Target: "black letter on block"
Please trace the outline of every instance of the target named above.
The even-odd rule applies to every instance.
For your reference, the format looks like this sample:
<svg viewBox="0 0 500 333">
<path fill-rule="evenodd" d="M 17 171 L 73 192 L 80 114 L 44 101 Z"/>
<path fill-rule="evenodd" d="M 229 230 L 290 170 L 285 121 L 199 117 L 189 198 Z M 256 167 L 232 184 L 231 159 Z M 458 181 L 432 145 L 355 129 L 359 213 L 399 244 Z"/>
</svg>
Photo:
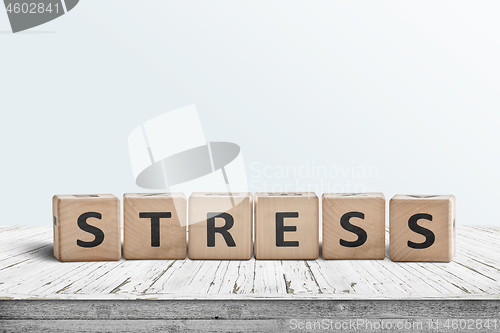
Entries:
<svg viewBox="0 0 500 333">
<path fill-rule="evenodd" d="M 94 218 L 101 219 L 102 215 L 97 212 L 88 212 L 81 214 L 78 218 L 77 223 L 79 228 L 94 235 L 95 239 L 91 242 L 87 242 L 79 240 L 77 240 L 77 245 L 81 247 L 88 248 L 95 247 L 99 245 L 103 242 L 104 238 L 104 234 L 102 230 L 94 226 L 87 224 L 86 220 L 91 217 Z"/>
<path fill-rule="evenodd" d="M 234 224 L 234 219 L 230 214 L 222 212 L 208 212 L 207 215 L 207 247 L 215 247 L 215 232 L 219 233 L 223 236 L 226 243 L 228 247 L 235 247 L 236 245 L 231 235 L 228 230 L 232 228 Z M 225 225 L 222 227 L 215 227 L 215 218 L 223 218 L 225 221 Z"/>
<path fill-rule="evenodd" d="M 417 224 L 419 219 L 426 219 L 432 222 L 432 215 L 423 213 L 419 213 L 414 215 L 409 218 L 408 225 L 411 230 L 426 237 L 426 240 L 422 243 L 415 243 L 411 241 L 408 241 L 408 247 L 416 249 L 424 249 L 430 247 L 434 243 L 435 239 L 435 234 L 430 230 L 422 227 Z"/>
<path fill-rule="evenodd" d="M 298 218 L 299 216 L 298 212 L 276 212 L 276 247 L 299 247 L 299 241 L 284 241 L 284 232 L 295 232 L 298 228 L 295 226 L 284 226 L 284 218 Z"/>
<path fill-rule="evenodd" d="M 340 238 L 340 245 L 347 247 L 357 247 L 362 245 L 366 242 L 367 238 L 367 234 L 365 230 L 361 228 L 350 223 L 350 218 L 354 217 L 364 219 L 365 217 L 364 213 L 353 211 L 355 212 L 350 212 L 346 213 L 341 217 L 340 222 L 342 227 L 346 230 L 356 234 L 359 238 L 355 241 L 346 241 Z"/>
<path fill-rule="evenodd" d="M 151 220 L 151 247 L 159 247 L 160 245 L 160 218 L 171 218 L 171 213 L 169 212 L 140 212 L 139 215 L 140 218 L 150 218 Z"/>
</svg>

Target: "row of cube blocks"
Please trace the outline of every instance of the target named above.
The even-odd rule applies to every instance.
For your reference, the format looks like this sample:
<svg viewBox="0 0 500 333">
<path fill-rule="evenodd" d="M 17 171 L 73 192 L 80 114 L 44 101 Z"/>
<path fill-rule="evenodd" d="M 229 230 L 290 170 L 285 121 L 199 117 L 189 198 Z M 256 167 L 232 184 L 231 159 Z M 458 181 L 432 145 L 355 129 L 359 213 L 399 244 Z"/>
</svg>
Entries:
<svg viewBox="0 0 500 333">
<path fill-rule="evenodd" d="M 125 259 L 186 259 L 187 231 L 189 236 L 189 258 L 211 260 L 249 260 L 254 252 L 256 259 L 280 260 L 284 259 L 313 260 L 319 258 L 319 200 L 315 193 L 193 193 L 189 198 L 189 206 L 183 193 L 136 193 L 123 194 L 124 228 L 123 255 Z M 60 261 L 86 261 L 117 260 L 121 259 L 121 223 L 119 199 L 111 194 L 95 195 L 57 195 L 53 197 L 54 256 Z M 455 197 L 451 195 L 396 195 L 390 201 L 390 259 L 396 261 L 450 262 L 455 254 Z M 322 258 L 327 259 L 385 259 L 385 196 L 381 193 L 365 193 L 345 194 L 325 193 L 322 197 Z M 190 211 L 186 219 L 187 205 Z"/>
</svg>

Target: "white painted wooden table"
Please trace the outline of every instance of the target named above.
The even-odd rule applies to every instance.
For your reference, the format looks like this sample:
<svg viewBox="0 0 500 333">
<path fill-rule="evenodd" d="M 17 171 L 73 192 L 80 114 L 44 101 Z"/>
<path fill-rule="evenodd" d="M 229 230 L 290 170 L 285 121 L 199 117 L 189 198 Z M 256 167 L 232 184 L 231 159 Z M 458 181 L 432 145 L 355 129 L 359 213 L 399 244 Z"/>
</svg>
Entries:
<svg viewBox="0 0 500 333">
<path fill-rule="evenodd" d="M 400 317 L 411 316 L 415 308 L 435 309 L 426 316 L 445 316 L 458 309 L 471 316 L 496 316 L 500 322 L 500 308 L 497 301 L 500 297 L 500 227 L 457 226 L 457 255 L 451 263 L 395 263 L 388 259 L 355 261 L 341 260 L 287 261 L 208 261 L 176 260 L 122 260 L 115 262 L 89 262 L 59 263 L 53 255 L 51 226 L 0 226 L 0 299 L 9 301 L 0 301 L 0 323 L 9 327 L 30 327 L 34 322 L 43 323 L 44 318 L 83 320 L 100 318 L 128 320 L 151 319 L 150 313 L 157 313 L 156 307 L 162 307 L 162 315 L 157 314 L 164 324 L 171 321 L 170 329 L 183 320 L 187 323 L 193 318 L 210 320 L 214 318 L 240 320 L 241 330 L 246 330 L 247 319 L 264 320 L 266 324 L 286 325 L 285 318 L 296 316 L 311 318 L 322 315 L 339 316 L 371 315 L 375 317 L 396 311 Z M 365 309 L 368 305 L 378 301 L 379 311 Z M 175 309 L 164 312 L 165 304 L 175 305 Z M 210 324 L 198 321 L 196 325 L 201 325 L 205 328 Z M 109 309 L 117 309 L 116 304 L 123 310 L 114 312 Z M 420 318 L 428 310 L 420 310 Z M 72 300 L 61 303 L 52 300 Z M 185 306 L 190 313 L 181 312 Z M 120 300 L 136 300 L 132 302 L 120 302 Z M 85 317 L 90 313 L 94 313 L 94 317 Z M 94 311 L 97 305 L 102 311 Z"/>
</svg>

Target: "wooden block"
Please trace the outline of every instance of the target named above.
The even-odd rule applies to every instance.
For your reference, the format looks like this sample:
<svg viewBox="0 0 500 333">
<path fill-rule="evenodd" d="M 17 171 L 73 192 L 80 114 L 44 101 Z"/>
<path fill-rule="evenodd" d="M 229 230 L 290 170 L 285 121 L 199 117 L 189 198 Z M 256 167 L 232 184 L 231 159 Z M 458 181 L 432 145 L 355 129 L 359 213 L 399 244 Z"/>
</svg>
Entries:
<svg viewBox="0 0 500 333">
<path fill-rule="evenodd" d="M 253 235 L 252 228 L 252 219 L 253 197 L 252 193 L 222 193 L 196 192 L 191 195 L 189 199 L 189 245 L 188 254 L 190 259 L 203 259 L 224 260 L 228 259 L 239 260 L 249 260 L 252 256 L 252 241 Z"/>
<path fill-rule="evenodd" d="M 123 198 L 124 202 L 124 259 L 186 259 L 186 196 L 182 193 L 126 193 Z"/>
<path fill-rule="evenodd" d="M 54 243 L 54 255 L 60 262 L 77 261 L 115 261 L 121 259 L 121 232 L 120 203 L 118 198 L 110 194 L 94 194 L 90 195 L 54 195 L 53 200 L 53 221 Z"/>
<path fill-rule="evenodd" d="M 255 193 L 255 255 L 256 259 L 294 259 L 313 260 L 318 258 L 319 254 L 319 225 L 318 214 L 319 216 L 318 198 L 315 193 L 309 192 L 304 192 L 300 193 Z"/>
<path fill-rule="evenodd" d="M 326 193 L 322 195 L 323 223 L 322 254 L 324 259 L 384 259 L 385 255 L 385 196 L 381 193 L 364 193 L 342 194 Z"/>
<path fill-rule="evenodd" d="M 451 195 L 396 195 L 390 201 L 390 260 L 395 261 L 445 262 L 450 262 L 455 254 L 455 197 Z"/>
</svg>

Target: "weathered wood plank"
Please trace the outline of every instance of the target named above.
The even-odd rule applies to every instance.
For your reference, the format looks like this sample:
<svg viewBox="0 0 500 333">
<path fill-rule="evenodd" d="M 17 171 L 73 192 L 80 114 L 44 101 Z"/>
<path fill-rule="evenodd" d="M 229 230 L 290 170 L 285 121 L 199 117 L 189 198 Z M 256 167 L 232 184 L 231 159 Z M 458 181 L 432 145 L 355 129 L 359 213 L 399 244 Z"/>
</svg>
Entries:
<svg viewBox="0 0 500 333">
<path fill-rule="evenodd" d="M 255 260 L 249 260 L 247 261 L 230 261 L 226 272 L 223 278 L 219 281 L 215 287 L 218 291 L 219 294 L 249 294 L 253 292 L 253 288 L 254 270 Z"/>
<path fill-rule="evenodd" d="M 332 260 L 290 261 L 269 261 L 252 259 L 248 261 L 139 260 L 121 260 L 117 262 L 91 262 L 59 263 L 52 255 L 52 226 L 1 226 L 0 238 L 6 241 L 0 244 L 0 298 L 27 299 L 31 298 L 46 299 L 204 299 L 300 298 L 323 299 L 367 298 L 380 299 L 432 298 L 500 299 L 500 251 L 497 245 L 500 241 L 500 227 L 457 226 L 457 255 L 451 263 L 396 263 L 389 260 Z"/>
<path fill-rule="evenodd" d="M 139 266 L 136 266 L 137 272 L 133 272 L 128 276 L 117 286 L 110 293 L 142 295 L 146 294 L 149 288 L 165 274 L 176 261 L 177 260 L 141 260 Z"/>
<path fill-rule="evenodd" d="M 108 331 L 131 332 L 176 331 L 232 332 L 236 330 L 242 332 L 251 332 L 274 331 L 293 332 L 299 329 L 315 332 L 324 331 L 326 326 L 329 330 L 337 330 L 345 332 L 360 332 L 395 331 L 442 332 L 456 332 L 461 330 L 445 325 L 448 320 L 472 320 L 474 324 L 479 320 L 490 320 L 490 329 L 484 331 L 499 331 L 500 321 L 496 318 L 500 310 L 500 302 L 494 301 L 410 300 L 349 300 L 343 301 L 327 300 L 259 300 L 233 301 L 227 300 L 165 301 L 119 301 L 115 300 L 95 301 L 0 301 L 0 326 L 3 332 L 47 331 L 56 332 L 97 332 Z"/>
<path fill-rule="evenodd" d="M 301 299 L 277 300 L 156 300 L 138 301 L 116 300 L 91 300 L 53 301 L 36 300 L 28 301 L 10 301 L 0 300 L 0 320 L 9 320 L 13 319 L 24 320 L 83 320 L 96 319 L 115 320 L 122 319 L 133 320 L 148 319 L 152 320 L 217 319 L 223 320 L 238 319 L 258 319 L 262 320 L 284 318 L 416 318 L 424 317 L 433 318 L 448 318 L 452 317 L 471 318 L 497 318 L 500 311 L 500 302 L 491 300 L 470 300 L 465 302 L 458 300 L 420 300 L 416 302 L 412 300 L 315 300 Z"/>
<path fill-rule="evenodd" d="M 157 294 L 161 291 L 166 290 L 167 286 L 174 288 L 181 285 L 184 281 L 177 279 L 171 278 L 186 265 L 187 266 L 187 270 L 191 270 L 195 262 L 187 260 L 176 260 L 171 262 L 164 266 L 162 273 L 158 277 L 151 285 L 147 290 L 146 293 L 151 295 Z"/>
<path fill-rule="evenodd" d="M 357 320 L 342 319 L 332 320 L 327 320 L 319 318 L 313 319 L 295 319 L 245 320 L 172 320 L 159 321 L 155 320 L 123 320 L 117 321 L 91 320 L 26 321 L 20 320 L 0 321 L 3 332 L 125 332 L 194 332 L 260 332 L 295 332 L 299 331 L 316 332 L 324 332 L 328 329 L 332 331 L 336 330 L 344 332 L 399 332 L 404 331 L 427 332 L 466 332 L 466 330 L 454 329 L 444 323 L 450 325 L 451 321 L 442 320 L 435 322 L 439 328 L 430 327 L 429 318 L 423 318 L 400 319 L 387 318 L 372 320 L 361 319 Z M 474 325 L 473 319 L 462 319 L 458 322 L 470 327 Z M 484 331 L 489 332 L 498 330 L 489 329 Z"/>
<path fill-rule="evenodd" d="M 63 320 L 53 321 L 39 320 L 35 321 L 27 320 L 9 320 L 7 321 L 0 321 L 2 332 L 106 332 L 191 332 L 234 332 L 236 327 L 241 332 L 247 332 L 284 331 L 283 327 L 285 324 L 285 320 L 228 320 L 224 321 L 202 320 L 166 320 L 162 321 L 152 320 L 122 320 L 118 321 L 94 320 Z"/>
<path fill-rule="evenodd" d="M 280 261 L 255 260 L 254 287 L 254 294 L 279 294 L 281 295 L 286 294 L 290 291 L 287 287 L 284 277 L 284 270 L 282 265 Z"/>
<path fill-rule="evenodd" d="M 343 276 L 333 261 L 327 261 L 321 258 L 317 259 L 319 260 L 313 261 L 309 261 L 311 269 L 312 269 L 316 276 L 323 275 L 324 279 L 322 280 L 328 281 L 328 285 L 324 285 L 327 290 L 333 289 L 335 294 L 344 294 L 348 295 L 354 293 L 353 289 L 350 282 Z"/>
</svg>

